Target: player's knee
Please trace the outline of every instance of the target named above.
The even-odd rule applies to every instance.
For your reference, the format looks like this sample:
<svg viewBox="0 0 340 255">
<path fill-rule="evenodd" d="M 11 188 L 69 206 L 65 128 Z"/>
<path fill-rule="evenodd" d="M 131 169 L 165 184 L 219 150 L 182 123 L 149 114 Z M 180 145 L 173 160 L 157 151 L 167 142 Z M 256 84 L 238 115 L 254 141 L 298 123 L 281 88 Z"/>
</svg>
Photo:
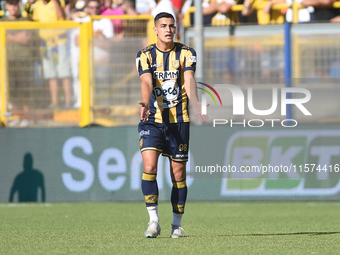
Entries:
<svg viewBox="0 0 340 255">
<path fill-rule="evenodd" d="M 146 165 L 145 167 L 144 165 L 144 173 L 151 174 L 157 174 L 157 167 L 155 166 L 150 165 Z"/>
<path fill-rule="evenodd" d="M 182 180 L 186 179 L 186 170 L 184 169 L 177 169 L 177 172 L 174 168 L 173 173 L 172 181 L 175 182 L 184 181 Z"/>
</svg>

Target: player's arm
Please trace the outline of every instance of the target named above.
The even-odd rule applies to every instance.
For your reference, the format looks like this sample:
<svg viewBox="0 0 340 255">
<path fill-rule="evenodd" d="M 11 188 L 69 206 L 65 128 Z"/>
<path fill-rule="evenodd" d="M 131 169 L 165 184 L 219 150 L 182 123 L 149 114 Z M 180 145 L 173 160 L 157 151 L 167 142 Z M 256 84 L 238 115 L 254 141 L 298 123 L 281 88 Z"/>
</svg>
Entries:
<svg viewBox="0 0 340 255">
<path fill-rule="evenodd" d="M 152 77 L 150 73 L 146 73 L 141 76 L 141 89 L 142 101 L 137 102 L 141 105 L 141 119 L 142 121 L 146 121 L 148 119 L 149 113 L 149 105 L 152 94 L 153 88 L 152 81 Z"/>
<path fill-rule="evenodd" d="M 202 105 L 200 101 L 198 100 L 197 91 L 197 87 L 196 82 L 194 76 L 194 72 L 189 70 L 185 72 L 184 73 L 184 85 L 187 95 L 192 106 L 193 112 L 196 118 L 196 121 L 201 121 L 202 123 L 206 121 L 209 117 L 206 115 L 202 115 L 201 113 Z"/>
<path fill-rule="evenodd" d="M 141 79 L 141 89 L 142 101 L 137 102 L 141 105 L 141 120 L 145 122 L 148 118 L 149 114 L 149 105 L 151 98 L 153 90 L 153 83 L 150 64 L 150 61 L 145 54 L 140 51 L 140 52 L 137 53 L 136 64 L 137 70 Z"/>
</svg>

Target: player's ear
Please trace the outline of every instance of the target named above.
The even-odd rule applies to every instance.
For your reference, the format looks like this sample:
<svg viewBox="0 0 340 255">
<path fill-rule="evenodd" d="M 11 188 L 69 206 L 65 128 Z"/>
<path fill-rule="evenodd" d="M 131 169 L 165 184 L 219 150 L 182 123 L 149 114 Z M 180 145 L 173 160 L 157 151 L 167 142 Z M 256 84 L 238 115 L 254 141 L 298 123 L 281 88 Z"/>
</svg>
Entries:
<svg viewBox="0 0 340 255">
<path fill-rule="evenodd" d="M 153 30 L 156 36 L 157 34 L 158 36 L 156 25 L 154 28 L 153 26 Z"/>
</svg>

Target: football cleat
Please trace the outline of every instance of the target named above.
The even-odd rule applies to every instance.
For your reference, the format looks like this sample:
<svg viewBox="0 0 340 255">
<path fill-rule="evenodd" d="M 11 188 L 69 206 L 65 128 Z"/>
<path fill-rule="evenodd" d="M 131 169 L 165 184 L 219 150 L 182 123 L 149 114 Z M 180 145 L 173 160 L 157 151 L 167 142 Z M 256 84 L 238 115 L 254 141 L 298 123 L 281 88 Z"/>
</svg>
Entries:
<svg viewBox="0 0 340 255">
<path fill-rule="evenodd" d="M 152 221 L 148 223 L 148 227 L 144 234 L 146 238 L 156 238 L 159 234 L 160 236 L 161 230 L 161 228 L 158 222 Z"/>
<path fill-rule="evenodd" d="M 184 236 L 182 232 L 182 231 L 185 232 L 183 228 L 179 226 L 176 225 L 172 225 L 172 231 L 170 236 L 171 238 L 175 238 L 184 237 Z"/>
</svg>

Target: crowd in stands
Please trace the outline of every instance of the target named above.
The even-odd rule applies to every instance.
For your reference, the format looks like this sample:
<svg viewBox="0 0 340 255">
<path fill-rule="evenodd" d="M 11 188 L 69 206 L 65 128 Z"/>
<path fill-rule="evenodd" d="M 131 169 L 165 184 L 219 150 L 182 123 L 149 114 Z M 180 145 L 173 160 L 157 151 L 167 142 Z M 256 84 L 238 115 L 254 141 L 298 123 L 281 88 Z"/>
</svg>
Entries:
<svg viewBox="0 0 340 255">
<path fill-rule="evenodd" d="M 91 15 L 129 15 L 148 14 L 154 16 L 158 13 L 165 11 L 173 14 L 178 22 L 182 22 L 185 14 L 191 6 L 194 6 L 194 0 L 98 0 L 99 8 L 95 11 L 88 6 L 91 1 L 85 0 L 19 0 L 19 12 L 20 16 L 34 21 L 50 21 L 55 19 L 60 20 L 76 20 Z M 288 8 L 277 9 L 272 7 L 279 4 L 285 4 L 292 5 L 293 0 L 202 0 L 202 5 L 205 25 L 209 25 L 214 24 L 214 21 L 226 20 L 232 16 L 230 11 L 234 5 L 242 5 L 242 10 L 232 19 L 238 23 L 242 23 L 277 24 L 283 23 L 285 20 L 292 21 L 292 10 Z M 337 0 L 294 0 L 307 8 L 299 9 L 299 22 L 320 21 L 340 22 L 340 8 L 333 8 L 333 4 Z M 123 32 L 123 24 L 122 20 L 112 20 L 114 31 L 117 35 Z M 0 8 L 4 17 L 9 16 L 9 11 L 6 7 L 6 0 L 0 0 Z M 53 10 L 54 12 L 52 16 L 47 15 L 47 13 L 40 14 L 44 9 Z M 193 14 L 190 19 L 193 21 Z M 218 24 L 224 24 L 223 22 Z"/>
<path fill-rule="evenodd" d="M 0 21 L 21 21 L 54 22 L 62 20 L 72 20 L 78 22 L 91 22 L 91 16 L 97 16 L 93 21 L 93 37 L 100 40 L 125 37 L 135 35 L 136 31 L 143 22 L 139 21 L 119 19 L 109 19 L 113 15 L 150 15 L 155 16 L 162 11 L 172 13 L 178 24 L 184 20 L 186 14 L 194 4 L 195 0 L 0 0 L 0 7 L 3 15 Z M 50 108 L 55 110 L 58 106 L 58 82 L 61 81 L 64 93 L 64 107 L 80 107 L 79 64 L 79 31 L 70 33 L 62 29 L 56 30 L 40 29 L 39 32 L 15 30 L 7 34 L 8 65 L 10 86 L 13 91 L 22 84 L 24 77 L 29 76 L 24 72 L 37 73 L 37 61 L 31 62 L 26 59 L 35 59 L 39 56 L 39 64 L 42 68 L 43 78 L 48 81 L 51 100 Z M 292 0 L 202 0 L 202 7 L 205 25 L 228 25 L 232 21 L 236 23 L 278 24 L 292 20 L 292 10 L 287 6 L 292 4 Z M 321 21 L 340 22 L 340 8 L 333 8 L 334 0 L 294 0 L 306 7 L 299 10 L 299 22 Z M 101 63 L 98 72 L 110 73 L 106 62 L 110 45 L 106 45 L 105 40 L 94 45 L 94 60 Z M 21 104 L 21 108 L 25 109 L 27 102 L 18 99 L 16 103 L 12 100 L 14 106 Z M 234 5 L 241 5 L 241 11 L 231 12 Z M 289 4 L 284 8 L 272 8 L 280 4 Z M 191 25 L 195 16 L 191 12 Z M 76 98 L 76 102 L 72 101 L 72 94 Z M 143 33 L 146 33 L 146 22 L 144 28 Z M 32 50 L 26 50 L 28 45 Z M 33 80 L 23 82 L 28 84 Z M 10 96 L 15 99 L 15 93 Z M 101 14 L 102 18 L 98 18 Z"/>
</svg>

